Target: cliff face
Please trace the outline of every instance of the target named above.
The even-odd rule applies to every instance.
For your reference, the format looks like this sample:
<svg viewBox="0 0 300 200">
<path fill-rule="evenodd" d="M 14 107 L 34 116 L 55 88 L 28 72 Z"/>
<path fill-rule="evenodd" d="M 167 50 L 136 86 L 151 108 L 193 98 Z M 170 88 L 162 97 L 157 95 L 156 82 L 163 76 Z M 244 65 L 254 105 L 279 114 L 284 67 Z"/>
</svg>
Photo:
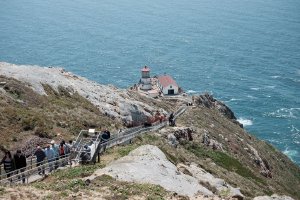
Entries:
<svg viewBox="0 0 300 200">
<path fill-rule="evenodd" d="M 82 77 L 77 76 L 60 68 L 44 68 L 36 66 L 27 66 L 25 65 L 19 66 L 7 63 L 0 63 L 0 74 L 5 77 L 12 78 L 19 80 L 38 94 L 42 96 L 48 94 L 44 86 L 48 86 L 56 92 L 59 92 L 62 87 L 64 88 L 64 92 L 70 94 L 68 95 L 78 94 L 90 102 L 102 113 L 110 117 L 119 119 L 127 126 L 143 124 L 142 122 L 146 121 L 147 117 L 151 117 L 153 112 L 159 109 L 158 108 L 144 103 L 131 98 L 126 90 L 117 89 L 113 86 L 109 86 L 101 85 L 95 82 L 90 81 Z M 162 113 L 167 113 L 162 109 L 160 109 Z"/>
<path fill-rule="evenodd" d="M 259 140 L 245 131 L 235 119 L 234 113 L 224 104 L 218 101 L 208 94 L 193 97 L 194 106 L 190 106 L 176 121 L 176 127 L 167 127 L 155 133 L 136 138 L 133 143 L 126 146 L 113 148 L 104 154 L 101 165 L 109 166 L 110 161 L 126 155 L 130 151 L 142 145 L 151 144 L 159 148 L 166 155 L 158 157 L 160 161 L 151 160 L 157 163 L 146 162 L 145 168 L 164 166 L 174 171 L 169 171 L 176 179 L 176 173 L 184 173 L 192 177 L 186 179 L 195 181 L 203 169 L 209 174 L 204 177 L 211 177 L 197 186 L 216 195 L 227 198 L 229 194 L 220 192 L 211 180 L 219 181 L 234 188 L 240 188 L 241 195 L 248 199 L 258 196 L 277 194 L 284 194 L 300 200 L 300 169 L 283 154 L 267 143 Z M 27 154 L 30 154 L 30 148 L 38 144 L 46 143 L 53 138 L 57 140 L 74 138 L 81 129 L 94 128 L 98 129 L 109 128 L 113 133 L 127 125 L 139 124 L 158 110 L 164 113 L 175 111 L 177 106 L 183 103 L 180 98 L 168 100 L 147 98 L 132 91 L 122 90 L 109 86 L 100 85 L 57 68 L 43 68 L 35 66 L 18 66 L 0 62 L 0 148 L 14 150 L 21 147 Z M 83 166 L 84 174 L 73 172 L 82 168 L 69 169 L 61 174 L 56 175 L 35 187 L 49 190 L 60 191 L 58 187 L 54 189 L 50 187 L 65 182 L 76 180 L 84 175 L 91 175 L 99 166 L 95 166 L 88 174 Z M 104 181 L 108 181 L 111 188 L 109 194 L 115 195 L 114 187 L 143 187 L 135 185 L 128 185 L 111 180 L 101 178 L 97 178 L 91 183 L 96 192 L 98 185 L 105 187 Z M 169 197 L 173 195 L 163 190 L 146 186 L 148 192 L 159 191 L 162 197 Z M 85 191 L 87 196 L 90 186 L 86 187 L 79 180 L 80 190 Z M 71 196 L 78 193 L 69 188 Z M 65 175 L 71 173 L 72 180 Z M 128 176 L 129 170 L 125 170 Z M 116 176 L 112 172 L 110 176 Z"/>
</svg>

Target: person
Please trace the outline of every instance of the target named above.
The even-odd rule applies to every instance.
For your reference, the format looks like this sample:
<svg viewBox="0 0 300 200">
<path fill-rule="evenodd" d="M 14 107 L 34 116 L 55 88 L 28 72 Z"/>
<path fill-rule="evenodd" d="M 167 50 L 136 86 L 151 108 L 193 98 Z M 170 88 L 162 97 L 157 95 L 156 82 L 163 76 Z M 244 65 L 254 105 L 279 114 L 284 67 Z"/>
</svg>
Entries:
<svg viewBox="0 0 300 200">
<path fill-rule="evenodd" d="M 50 144 L 48 144 L 45 150 L 45 154 L 47 158 L 49 165 L 49 171 L 50 173 L 53 169 L 53 162 L 55 161 L 56 155 L 53 149 L 52 149 Z"/>
<path fill-rule="evenodd" d="M 108 138 L 109 140 L 110 135 L 108 135 L 108 134 L 105 130 L 101 135 L 101 143 L 106 142 L 107 142 Z"/>
<path fill-rule="evenodd" d="M 70 147 L 68 143 L 67 145 L 63 139 L 61 143 L 65 146 L 64 147 L 65 155 L 69 155 L 70 154 L 71 146 Z"/>
<path fill-rule="evenodd" d="M 59 146 L 59 153 L 60 159 L 64 159 L 66 154 L 66 144 L 65 146 L 64 141 L 62 141 Z M 62 162 L 62 166 L 64 166 L 66 164 L 63 160 Z"/>
<path fill-rule="evenodd" d="M 20 171 L 22 178 L 22 183 L 25 183 L 25 174 L 23 173 L 26 169 L 27 163 L 26 164 L 26 159 L 25 155 L 21 153 L 21 150 L 17 150 L 16 154 L 14 156 L 15 168 L 17 171 L 17 175 Z M 20 176 L 18 176 L 18 179 L 20 179 Z"/>
<path fill-rule="evenodd" d="M 3 158 L 0 163 L 1 164 L 5 165 L 4 166 L 4 169 L 7 175 L 7 179 L 8 178 L 11 176 L 14 169 L 14 164 L 12 156 L 10 152 L 11 151 L 6 150 L 8 151 L 5 151 L 5 154 Z M 12 181 L 11 179 L 10 181 Z"/>
<path fill-rule="evenodd" d="M 44 164 L 44 162 L 43 162 L 46 157 L 46 155 L 44 151 L 42 150 L 40 146 L 37 146 L 37 148 L 34 154 L 36 157 L 37 168 L 38 167 L 39 167 L 39 166 Z M 44 176 L 45 172 L 45 168 L 43 165 L 41 170 L 41 168 L 39 168 L 38 169 L 38 173 L 39 175 L 43 174 Z"/>
<path fill-rule="evenodd" d="M 59 151 L 59 147 L 56 143 L 55 145 L 55 141 L 53 139 L 51 142 L 51 147 L 54 152 L 55 158 L 55 169 L 59 168 L 58 167 L 58 162 L 60 155 Z"/>
<path fill-rule="evenodd" d="M 173 112 L 172 112 L 169 117 L 169 125 L 172 125 L 174 119 L 174 115 Z"/>
<path fill-rule="evenodd" d="M 80 156 L 83 163 L 86 163 L 89 159 L 90 161 L 91 155 L 90 157 L 91 152 L 91 148 L 86 144 L 87 145 L 84 145 L 83 151 Z"/>
<path fill-rule="evenodd" d="M 109 140 L 110 136 L 110 130 L 109 132 L 106 128 L 104 132 L 105 133 L 106 133 Z"/>
</svg>

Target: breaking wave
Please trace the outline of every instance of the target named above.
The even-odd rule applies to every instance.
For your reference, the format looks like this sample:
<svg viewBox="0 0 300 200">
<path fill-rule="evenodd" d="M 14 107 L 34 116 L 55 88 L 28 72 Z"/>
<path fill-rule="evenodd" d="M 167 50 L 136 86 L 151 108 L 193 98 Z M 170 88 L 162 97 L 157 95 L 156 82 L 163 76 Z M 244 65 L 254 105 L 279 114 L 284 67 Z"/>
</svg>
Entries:
<svg viewBox="0 0 300 200">
<path fill-rule="evenodd" d="M 244 125 L 242 126 L 249 126 L 253 125 L 253 122 L 251 120 L 243 118 L 238 118 L 237 121 L 242 124 Z"/>
<path fill-rule="evenodd" d="M 292 158 L 297 157 L 298 153 L 298 151 L 297 150 L 289 149 L 288 147 L 282 152 L 289 157 L 293 162 L 295 160 Z"/>
</svg>

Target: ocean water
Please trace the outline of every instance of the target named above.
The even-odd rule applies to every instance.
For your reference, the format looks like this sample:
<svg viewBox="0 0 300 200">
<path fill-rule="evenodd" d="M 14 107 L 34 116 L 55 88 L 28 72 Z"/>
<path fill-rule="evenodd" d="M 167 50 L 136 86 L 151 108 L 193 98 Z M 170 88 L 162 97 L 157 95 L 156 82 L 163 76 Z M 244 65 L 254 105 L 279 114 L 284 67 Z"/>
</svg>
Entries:
<svg viewBox="0 0 300 200">
<path fill-rule="evenodd" d="M 191 95 L 207 91 L 230 106 L 247 130 L 258 137 L 271 143 L 300 165 L 300 0 L 192 0 L 188 1 L 170 0 L 118 0 L 114 1 L 104 0 L 53 0 L 49 1 L 31 0 L 1 0 L 0 5 L 0 61 L 21 64 L 48 66 L 58 66 L 103 84 L 112 84 L 125 89 L 139 80 L 141 67 L 145 65 L 151 66 L 151 75 L 166 73 L 172 75 L 180 86 Z"/>
</svg>

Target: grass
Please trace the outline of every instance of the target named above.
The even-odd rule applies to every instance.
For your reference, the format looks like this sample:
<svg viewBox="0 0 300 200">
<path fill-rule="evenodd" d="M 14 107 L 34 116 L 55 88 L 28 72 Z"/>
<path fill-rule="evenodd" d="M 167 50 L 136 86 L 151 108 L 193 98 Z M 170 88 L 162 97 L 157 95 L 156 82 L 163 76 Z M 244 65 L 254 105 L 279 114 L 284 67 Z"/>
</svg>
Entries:
<svg viewBox="0 0 300 200">
<path fill-rule="evenodd" d="M 167 193 L 161 186 L 149 184 L 143 184 L 124 182 L 118 181 L 111 177 L 107 175 L 103 175 L 99 177 L 98 177 L 94 180 L 92 184 L 92 188 L 94 186 L 98 187 L 105 186 L 109 188 L 109 190 L 113 193 L 107 198 L 110 199 L 116 199 L 120 200 L 125 199 L 131 199 L 132 196 L 139 196 L 139 197 L 143 196 L 150 200 L 155 199 L 164 199 Z"/>
<path fill-rule="evenodd" d="M 100 163 L 96 163 L 95 165 L 84 165 L 76 167 L 70 168 L 66 168 L 68 169 L 58 171 L 53 174 L 54 177 L 59 180 L 72 179 L 78 178 L 82 178 L 88 176 L 89 176 L 94 173 L 97 169 L 105 167 L 104 166 L 104 165 Z"/>
<path fill-rule="evenodd" d="M 259 183 L 265 184 L 264 180 L 256 176 L 247 168 L 242 165 L 237 159 L 232 157 L 225 153 L 208 149 L 205 148 L 200 145 L 196 144 L 186 145 L 187 150 L 195 154 L 197 157 L 202 158 L 210 158 L 218 165 L 228 170 L 229 171 L 234 172 L 245 178 L 252 179 Z"/>
<path fill-rule="evenodd" d="M 120 147 L 122 148 L 117 149 L 117 151 L 121 158 L 122 157 L 127 156 L 129 153 L 130 152 L 136 148 L 137 148 L 137 146 L 132 144 L 133 145 L 128 145 Z"/>
<path fill-rule="evenodd" d="M 0 187 L 0 196 L 4 195 L 5 191 L 5 188 L 4 187 Z"/>
<path fill-rule="evenodd" d="M 57 191 L 62 192 L 68 190 L 75 192 L 76 192 L 80 189 L 85 188 L 85 183 L 83 180 L 79 179 L 72 179 L 70 180 L 62 180 L 49 183 L 45 182 L 42 182 L 34 183 L 33 186 L 38 189 L 47 190 Z"/>
</svg>

